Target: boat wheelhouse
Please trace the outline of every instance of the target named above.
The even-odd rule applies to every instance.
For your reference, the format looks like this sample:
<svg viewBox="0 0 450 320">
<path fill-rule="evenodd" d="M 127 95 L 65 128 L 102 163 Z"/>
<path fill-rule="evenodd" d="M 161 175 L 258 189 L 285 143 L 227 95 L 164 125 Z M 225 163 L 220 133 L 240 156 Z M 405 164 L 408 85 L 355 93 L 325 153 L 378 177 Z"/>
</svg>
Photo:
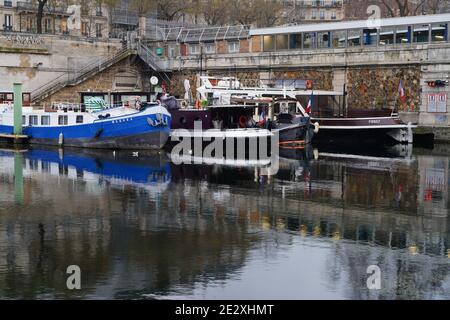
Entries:
<svg viewBox="0 0 450 320">
<path fill-rule="evenodd" d="M 339 92 L 290 87 L 270 87 L 266 86 L 254 87 L 244 87 L 236 78 L 229 78 L 221 79 L 213 77 L 202 77 L 202 86 L 197 89 L 203 99 L 207 99 L 210 103 L 218 105 L 227 101 L 229 95 L 250 100 L 261 98 L 271 98 L 275 101 L 287 100 L 296 103 L 294 107 L 288 107 L 288 112 L 295 117 L 306 117 L 316 125 L 317 139 L 325 142 L 348 141 L 361 140 L 374 143 L 391 141 L 408 144 L 413 142 L 413 134 L 412 129 L 416 126 L 410 123 L 406 125 L 394 110 L 386 108 L 378 109 L 356 109 L 345 106 L 345 92 Z M 286 112 L 275 105 L 269 108 L 269 118 L 278 121 Z M 309 114 L 306 110 L 308 103 L 312 106 Z"/>
<path fill-rule="evenodd" d="M 197 107 L 180 108 L 175 106 L 169 109 L 172 115 L 172 130 L 182 129 L 193 130 L 195 122 L 202 121 L 202 130 L 213 129 L 220 132 L 225 137 L 239 134 L 243 137 L 258 133 L 266 137 L 268 132 L 278 135 L 280 145 L 303 144 L 310 143 L 317 128 L 310 123 L 310 118 L 291 110 L 290 105 L 294 109 L 303 107 L 294 100 L 288 101 L 283 99 L 287 95 L 276 95 L 272 90 L 264 88 L 253 88 L 249 90 L 240 87 L 239 81 L 234 78 L 201 77 L 201 87 L 197 89 L 201 97 L 201 102 L 197 100 Z M 275 108 L 279 111 L 277 115 L 273 112 Z M 253 89 L 259 92 L 254 94 Z"/>
<path fill-rule="evenodd" d="M 14 100 L 14 93 L 10 91 L 4 91 L 0 90 L 0 106 L 3 105 L 9 105 L 13 104 Z M 22 103 L 24 107 L 30 106 L 31 102 L 31 94 L 27 92 L 23 92 L 25 93 L 22 93 Z"/>
</svg>

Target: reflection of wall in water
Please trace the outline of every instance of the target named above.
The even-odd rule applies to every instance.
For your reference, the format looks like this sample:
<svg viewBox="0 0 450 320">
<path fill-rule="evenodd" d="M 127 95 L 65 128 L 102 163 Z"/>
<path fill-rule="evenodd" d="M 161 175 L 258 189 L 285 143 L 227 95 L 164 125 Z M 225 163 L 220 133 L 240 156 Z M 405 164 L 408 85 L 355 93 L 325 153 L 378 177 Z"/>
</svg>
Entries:
<svg viewBox="0 0 450 320">
<path fill-rule="evenodd" d="M 443 217 L 448 216 L 450 206 L 449 201 L 449 193 L 448 186 L 450 182 L 449 177 L 449 167 L 450 165 L 448 157 L 431 156 L 421 155 L 418 159 L 419 177 L 420 179 L 418 195 L 419 199 L 419 208 L 426 214 Z"/>
</svg>

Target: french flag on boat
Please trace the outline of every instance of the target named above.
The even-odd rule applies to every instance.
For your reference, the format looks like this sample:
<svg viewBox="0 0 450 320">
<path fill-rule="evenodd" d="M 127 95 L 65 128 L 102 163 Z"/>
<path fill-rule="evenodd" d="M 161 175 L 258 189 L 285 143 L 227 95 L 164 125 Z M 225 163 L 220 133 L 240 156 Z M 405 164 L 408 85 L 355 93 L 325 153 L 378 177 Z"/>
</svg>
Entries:
<svg viewBox="0 0 450 320">
<path fill-rule="evenodd" d="M 311 93 L 310 100 L 309 98 L 308 104 L 305 110 L 307 114 L 310 114 L 312 111 L 313 97 L 313 93 Z"/>
<path fill-rule="evenodd" d="M 400 80 L 400 81 L 399 85 L 398 90 L 402 103 L 406 103 L 406 96 L 403 84 L 403 80 Z"/>
</svg>

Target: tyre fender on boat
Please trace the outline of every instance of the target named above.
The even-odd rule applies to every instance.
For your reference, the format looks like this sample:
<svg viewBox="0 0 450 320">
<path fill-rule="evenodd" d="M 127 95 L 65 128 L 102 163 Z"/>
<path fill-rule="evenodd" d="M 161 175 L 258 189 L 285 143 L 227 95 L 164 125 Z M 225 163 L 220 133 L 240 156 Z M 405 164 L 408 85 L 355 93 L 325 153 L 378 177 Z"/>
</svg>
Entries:
<svg viewBox="0 0 450 320">
<path fill-rule="evenodd" d="M 58 140 L 58 144 L 59 146 L 63 146 L 64 142 L 64 136 L 62 132 L 59 134 Z"/>
<path fill-rule="evenodd" d="M 319 132 L 320 128 L 320 126 L 318 122 L 315 122 L 314 125 L 314 133 L 317 134 Z"/>
<path fill-rule="evenodd" d="M 247 126 L 247 117 L 243 115 L 242 114 L 239 118 L 239 124 L 240 128 L 246 128 Z"/>
</svg>

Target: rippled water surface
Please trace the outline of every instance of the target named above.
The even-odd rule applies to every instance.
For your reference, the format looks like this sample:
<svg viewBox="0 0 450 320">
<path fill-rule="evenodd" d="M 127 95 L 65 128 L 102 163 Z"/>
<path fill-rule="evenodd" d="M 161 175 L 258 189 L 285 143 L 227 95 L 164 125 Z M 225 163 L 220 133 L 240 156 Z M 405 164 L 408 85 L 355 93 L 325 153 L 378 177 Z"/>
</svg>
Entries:
<svg viewBox="0 0 450 320">
<path fill-rule="evenodd" d="M 338 150 L 282 151 L 277 174 L 267 175 L 263 166 L 201 165 L 173 165 L 165 152 L 136 154 L 73 150 L 31 149 L 20 152 L 0 151 L 0 298 L 62 299 L 66 298 L 169 299 L 195 298 L 212 299 L 450 299 L 449 146 L 437 146 L 435 150 L 387 150 L 356 155 Z M 69 291 L 66 286 L 68 265 L 78 265 L 81 269 L 81 291 Z M 379 265 L 381 272 L 381 290 L 367 290 L 368 265 Z"/>
</svg>

